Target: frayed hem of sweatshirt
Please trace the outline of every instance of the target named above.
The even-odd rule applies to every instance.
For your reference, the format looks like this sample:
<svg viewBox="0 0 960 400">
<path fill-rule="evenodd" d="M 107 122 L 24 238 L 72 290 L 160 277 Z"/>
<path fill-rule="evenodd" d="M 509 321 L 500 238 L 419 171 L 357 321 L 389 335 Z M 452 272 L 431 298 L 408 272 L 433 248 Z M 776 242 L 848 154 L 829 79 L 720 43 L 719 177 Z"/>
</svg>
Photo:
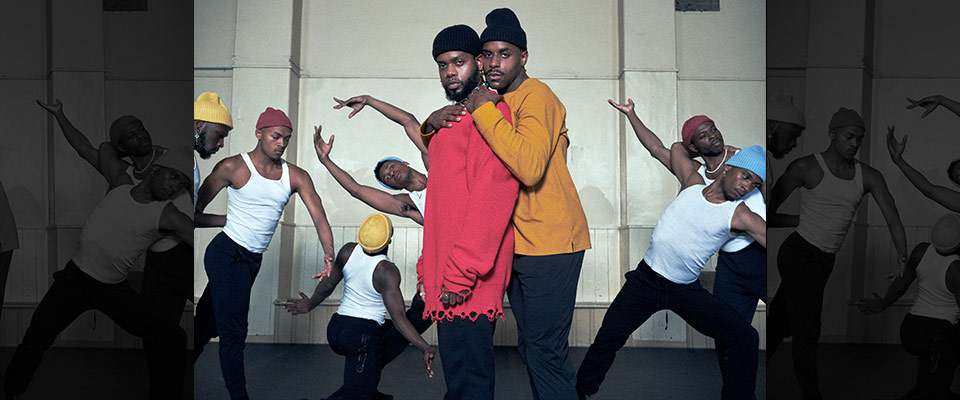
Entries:
<svg viewBox="0 0 960 400">
<path fill-rule="evenodd" d="M 482 315 L 487 316 L 488 320 L 492 322 L 498 318 L 505 321 L 505 317 L 502 309 L 497 309 L 495 310 L 488 310 L 483 313 L 469 312 L 456 312 L 443 310 L 429 311 L 425 311 L 423 315 L 423 319 L 429 319 L 435 322 L 444 322 L 442 321 L 452 322 L 456 317 L 474 322 Z"/>
</svg>

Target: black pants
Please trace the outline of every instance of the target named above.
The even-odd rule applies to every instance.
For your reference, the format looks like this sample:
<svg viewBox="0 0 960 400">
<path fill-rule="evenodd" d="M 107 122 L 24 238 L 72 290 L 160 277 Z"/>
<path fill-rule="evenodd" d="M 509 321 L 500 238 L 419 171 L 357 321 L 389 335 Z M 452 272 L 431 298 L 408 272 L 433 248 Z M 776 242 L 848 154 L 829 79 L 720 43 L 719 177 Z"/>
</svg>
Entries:
<svg viewBox="0 0 960 400">
<path fill-rule="evenodd" d="M 767 356 L 768 360 L 774 355 L 778 347 L 786 337 L 793 337 L 792 351 L 795 374 L 804 399 L 821 399 L 817 363 L 817 351 L 821 327 L 821 319 L 824 289 L 834 265 L 835 255 L 821 251 L 794 232 L 782 243 L 778 256 L 778 268 L 782 281 L 771 303 L 768 314 L 768 335 Z"/>
<path fill-rule="evenodd" d="M 378 358 L 381 360 L 380 369 L 391 362 L 397 357 L 408 347 L 410 343 L 396 328 L 391 320 L 387 320 L 379 329 L 383 334 L 383 344 L 382 349 L 383 355 Z M 427 330 L 434 323 L 429 319 L 422 319 L 425 304 L 418 294 L 414 293 L 413 299 L 410 307 L 405 314 L 417 332 L 421 334 Z M 328 397 L 328 400 L 345 398 L 344 386 L 341 386 L 338 390 Z M 373 398 L 380 400 L 388 400 L 393 397 L 377 391 Z"/>
<path fill-rule="evenodd" d="M 916 385 L 913 390 L 914 398 L 929 399 L 945 399 L 950 398 L 950 387 L 952 383 L 954 372 L 960 360 L 960 347 L 957 328 L 945 320 L 914 315 L 907 313 L 900 327 L 900 335 L 903 346 L 909 353 L 918 357 L 916 375 Z"/>
<path fill-rule="evenodd" d="M 193 295 L 193 247 L 181 241 L 175 247 L 163 252 L 156 252 L 148 251 L 145 260 L 144 275 L 141 292 L 144 296 L 153 301 L 172 319 L 179 323 L 187 301 L 192 301 Z"/>
<path fill-rule="evenodd" d="M 2 313 L 2 305 L 4 300 L 5 292 L 5 286 L 9 270 L 11 264 L 12 256 L 13 251 L 0 252 L 0 313 Z"/>
<path fill-rule="evenodd" d="M 511 278 L 507 291 L 512 311 L 517 321 L 518 335 L 518 350 L 527 370 L 534 400 L 565 400 L 576 399 L 576 371 L 569 359 L 569 345 L 568 340 L 575 305 L 577 286 L 585 251 L 575 253 L 540 256 L 514 255 Z"/>
<path fill-rule="evenodd" d="M 371 400 L 375 398 L 383 364 L 383 358 L 384 333 L 378 323 L 372 320 L 341 315 L 334 313 L 327 327 L 327 334 L 330 347 L 336 354 L 344 356 L 343 383 L 340 395 L 329 398 L 331 399 Z"/>
<path fill-rule="evenodd" d="M 638 268 L 626 274 L 626 281 L 607 311 L 597 334 L 577 372 L 577 392 L 582 395 L 596 394 L 613 362 L 617 351 L 624 346 L 628 337 L 657 311 L 667 309 L 675 312 L 696 330 L 712 338 L 726 349 L 721 371 L 723 382 L 720 399 L 754 399 L 758 362 L 758 333 L 738 315 L 734 309 L 701 287 L 699 280 L 689 284 L 678 284 L 659 276 L 642 260 Z"/>
<path fill-rule="evenodd" d="M 443 320 L 437 323 L 439 351 L 447 390 L 444 400 L 492 400 L 494 396 L 495 373 L 493 336 L 495 328 L 495 321 L 491 321 L 482 314 L 474 321 L 457 317 L 452 321 Z"/>
<path fill-rule="evenodd" d="M 151 381 L 150 399 L 182 399 L 186 341 L 185 332 L 176 324 L 170 321 L 159 307 L 136 292 L 125 281 L 118 284 L 106 284 L 98 281 L 82 272 L 71 260 L 64 269 L 54 274 L 54 282 L 37 307 L 22 341 L 16 350 L 5 374 L 5 386 L 8 393 L 17 395 L 25 392 L 47 349 L 52 346 L 56 337 L 82 313 L 91 309 L 101 311 L 126 331 L 143 339 L 147 355 L 147 363 Z"/>
<path fill-rule="evenodd" d="M 750 324 L 756 312 L 757 303 L 761 299 L 766 300 L 767 287 L 766 276 L 766 249 L 755 242 L 747 247 L 735 252 L 718 251 L 718 260 L 713 290 L 713 294 L 735 309 L 744 321 Z M 721 369 L 723 368 L 723 360 L 727 358 L 725 354 L 726 350 L 723 345 L 717 344 L 716 349 Z"/>
</svg>

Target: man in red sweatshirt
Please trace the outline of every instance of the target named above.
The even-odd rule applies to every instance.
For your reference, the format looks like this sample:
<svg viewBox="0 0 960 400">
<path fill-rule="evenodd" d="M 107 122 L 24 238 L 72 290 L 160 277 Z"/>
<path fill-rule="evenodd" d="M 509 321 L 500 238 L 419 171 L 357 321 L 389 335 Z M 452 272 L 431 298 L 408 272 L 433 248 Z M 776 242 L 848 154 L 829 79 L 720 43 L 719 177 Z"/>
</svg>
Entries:
<svg viewBox="0 0 960 400">
<path fill-rule="evenodd" d="M 425 305 L 424 317 L 437 322 L 439 348 L 449 399 L 494 399 L 494 361 L 493 336 L 496 319 L 503 317 L 502 300 L 510 275 L 514 242 L 514 230 L 510 221 L 520 185 L 481 137 L 470 116 L 465 114 L 459 121 L 452 121 L 440 131 L 450 131 L 438 135 L 428 143 L 431 163 L 424 217 L 423 251 L 417 266 L 418 280 L 423 286 Z M 477 60 L 481 48 L 478 34 L 466 25 L 456 25 L 443 29 L 434 40 L 433 53 L 448 100 L 461 104 L 473 90 L 488 90 L 480 85 Z M 501 102 L 496 105 L 507 121 L 512 119 L 505 103 Z"/>
</svg>

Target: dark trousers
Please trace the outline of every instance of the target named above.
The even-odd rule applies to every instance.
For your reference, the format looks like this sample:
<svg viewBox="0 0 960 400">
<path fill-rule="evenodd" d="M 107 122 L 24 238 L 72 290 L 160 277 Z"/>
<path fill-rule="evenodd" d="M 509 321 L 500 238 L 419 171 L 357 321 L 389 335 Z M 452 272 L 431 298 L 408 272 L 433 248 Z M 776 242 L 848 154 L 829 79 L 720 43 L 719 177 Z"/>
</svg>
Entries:
<svg viewBox="0 0 960 400">
<path fill-rule="evenodd" d="M 330 347 L 336 353 L 345 357 L 343 376 L 343 386 L 339 396 L 334 396 L 329 399 L 353 399 L 362 400 L 375 398 L 383 364 L 384 332 L 376 321 L 342 315 L 334 313 L 327 327 L 327 334 Z"/>
<path fill-rule="evenodd" d="M 397 357 L 408 347 L 410 343 L 396 328 L 391 320 L 386 320 L 380 329 L 383 334 L 383 345 L 380 369 L 391 362 Z M 406 313 L 406 317 L 417 331 L 420 335 L 427 330 L 434 323 L 429 319 L 422 319 L 425 304 L 418 294 L 414 293 L 411 305 Z M 328 400 L 339 399 L 345 397 L 345 389 L 342 385 L 338 390 L 328 397 Z M 393 397 L 377 391 L 373 399 L 388 400 Z M 328 326 L 328 337 L 330 335 Z"/>
<path fill-rule="evenodd" d="M 817 359 L 817 351 L 821 327 L 821 319 L 824 289 L 834 265 L 835 255 L 821 251 L 794 232 L 781 245 L 778 256 L 778 270 L 781 276 L 781 283 L 770 305 L 768 316 L 768 333 L 767 360 L 771 359 L 778 347 L 786 337 L 793 337 L 792 350 L 795 374 L 804 399 L 820 399 Z"/>
<path fill-rule="evenodd" d="M 900 327 L 900 335 L 903 346 L 909 353 L 918 357 L 916 375 L 916 385 L 912 391 L 914 398 L 927 399 L 947 399 L 951 397 L 950 387 L 952 383 L 954 372 L 960 362 L 960 346 L 957 328 L 945 320 L 914 315 L 907 313 Z"/>
<path fill-rule="evenodd" d="M 494 398 L 495 371 L 493 337 L 496 323 L 481 315 L 474 322 L 458 317 L 451 321 L 444 320 L 437 323 L 439 351 L 447 390 L 444 400 L 490 400 Z"/>
<path fill-rule="evenodd" d="M 713 294 L 732 307 L 743 320 L 750 325 L 756 311 L 757 304 L 760 299 L 767 300 L 766 295 L 767 290 L 766 273 L 767 260 L 765 248 L 755 242 L 747 247 L 735 252 L 719 251 L 714 285 Z M 726 350 L 724 346 L 717 344 L 716 349 L 719 362 L 722 370 Z"/>
<path fill-rule="evenodd" d="M 248 317 L 251 289 L 261 265 L 262 254 L 250 252 L 232 240 L 221 231 L 209 244 L 204 255 L 204 265 L 209 281 L 198 302 L 195 320 L 195 362 L 204 347 L 213 337 L 219 336 L 219 357 L 222 375 L 227 389 L 233 400 L 247 395 L 243 359 L 243 354 L 248 327 Z"/>
<path fill-rule="evenodd" d="M 156 252 L 148 251 L 145 259 L 144 274 L 141 292 L 144 296 L 153 301 L 171 318 L 179 323 L 187 301 L 191 301 L 193 297 L 193 247 L 181 241 L 175 247 L 163 252 Z"/>
<path fill-rule="evenodd" d="M 126 331 L 143 339 L 151 382 L 150 399 L 182 399 L 186 338 L 185 332 L 176 324 L 170 321 L 159 307 L 130 288 L 126 281 L 116 284 L 106 284 L 98 281 L 81 271 L 71 260 L 64 269 L 54 274 L 54 282 L 37 307 L 22 341 L 16 350 L 5 374 L 5 389 L 10 394 L 18 395 L 25 392 L 42 360 L 44 352 L 53 344 L 57 336 L 81 314 L 89 310 L 101 311 Z"/>
<path fill-rule="evenodd" d="M 581 250 L 575 253 L 544 256 L 528 256 L 518 255 L 514 257 L 511 279 L 507 291 L 511 309 L 517 321 L 518 333 L 518 350 L 526 366 L 534 399 L 576 399 L 576 371 L 569 359 L 569 347 L 568 340 L 576 298 L 576 291 L 584 254 Z"/>
<path fill-rule="evenodd" d="M 0 313 L 2 313 L 2 305 L 5 297 L 5 286 L 11 263 L 13 250 L 0 253 Z"/>
<path fill-rule="evenodd" d="M 612 365 L 617 351 L 623 346 L 630 335 L 656 311 L 667 309 L 675 312 L 696 330 L 713 338 L 728 349 L 721 370 L 723 385 L 721 392 L 721 399 L 754 399 L 758 361 L 758 334 L 731 307 L 702 288 L 698 280 L 689 284 L 674 283 L 657 274 L 642 260 L 638 268 L 626 274 L 626 282 L 605 314 L 602 324 L 577 373 L 577 392 L 583 395 L 593 395 L 597 392 L 606 374 Z"/>
</svg>

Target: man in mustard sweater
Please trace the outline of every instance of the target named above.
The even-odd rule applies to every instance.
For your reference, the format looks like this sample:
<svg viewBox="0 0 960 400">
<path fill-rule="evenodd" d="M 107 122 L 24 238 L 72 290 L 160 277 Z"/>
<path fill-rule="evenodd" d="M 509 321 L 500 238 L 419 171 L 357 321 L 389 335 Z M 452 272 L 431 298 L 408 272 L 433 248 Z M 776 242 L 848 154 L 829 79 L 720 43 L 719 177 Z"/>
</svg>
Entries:
<svg viewBox="0 0 960 400">
<path fill-rule="evenodd" d="M 450 121 L 470 112 L 481 135 L 504 164 L 521 183 L 519 195 L 512 218 L 515 228 L 515 253 L 508 293 L 509 302 L 518 324 L 518 350 L 527 367 L 534 399 L 576 399 L 576 372 L 569 359 L 568 337 L 572 319 L 578 280 L 585 250 L 591 247 L 585 214 L 566 164 L 569 139 L 565 125 L 565 107 L 547 85 L 527 76 L 524 67 L 528 57 L 525 33 L 513 11 L 502 7 L 486 15 L 487 26 L 480 36 L 483 46 L 478 62 L 489 86 L 499 94 L 477 89 L 463 106 L 447 106 L 433 113 L 421 127 L 424 141 Z M 510 108 L 513 122 L 508 122 L 494 105 L 501 97 Z"/>
</svg>

